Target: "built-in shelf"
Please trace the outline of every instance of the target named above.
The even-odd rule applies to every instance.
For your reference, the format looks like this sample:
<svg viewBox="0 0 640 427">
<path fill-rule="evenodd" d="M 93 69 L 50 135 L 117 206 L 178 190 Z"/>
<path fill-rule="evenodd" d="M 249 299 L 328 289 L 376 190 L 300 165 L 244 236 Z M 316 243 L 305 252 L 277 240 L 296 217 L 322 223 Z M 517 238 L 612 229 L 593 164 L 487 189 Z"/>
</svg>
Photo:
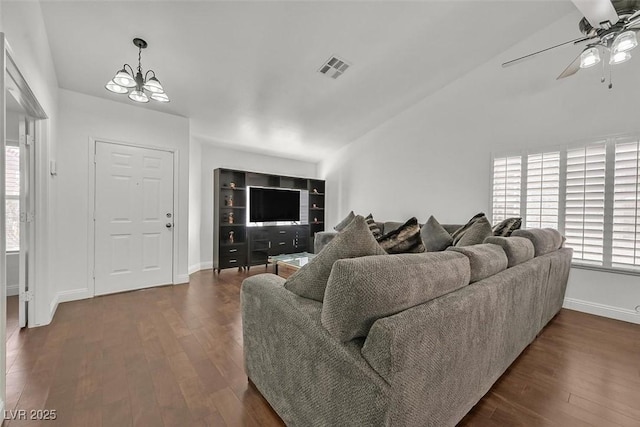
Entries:
<svg viewBox="0 0 640 427">
<path fill-rule="evenodd" d="M 221 206 L 222 209 L 246 209 L 246 207 L 244 206 L 228 206 L 224 205 L 226 206 Z"/>
<path fill-rule="evenodd" d="M 243 187 L 233 187 L 235 188 L 227 187 L 222 187 L 221 190 L 239 191 L 243 191 L 247 189 Z"/>
<path fill-rule="evenodd" d="M 326 194 L 322 193 L 315 193 L 310 191 L 309 194 L 311 196 L 323 196 Z"/>
<path fill-rule="evenodd" d="M 245 224 L 237 223 L 239 224 L 233 223 L 234 224 L 227 223 L 224 223 L 220 224 L 220 227 L 245 227 Z"/>
</svg>

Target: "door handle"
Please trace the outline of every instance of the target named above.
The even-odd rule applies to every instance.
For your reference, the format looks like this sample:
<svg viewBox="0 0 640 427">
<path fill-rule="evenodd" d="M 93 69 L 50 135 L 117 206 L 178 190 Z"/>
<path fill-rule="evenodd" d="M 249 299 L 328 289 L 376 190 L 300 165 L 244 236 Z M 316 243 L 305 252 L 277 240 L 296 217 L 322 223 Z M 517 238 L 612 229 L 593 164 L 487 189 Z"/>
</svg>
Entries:
<svg viewBox="0 0 640 427">
<path fill-rule="evenodd" d="M 171 223 L 166 223 L 166 228 L 170 228 L 168 229 L 172 228 L 173 224 Z"/>
</svg>

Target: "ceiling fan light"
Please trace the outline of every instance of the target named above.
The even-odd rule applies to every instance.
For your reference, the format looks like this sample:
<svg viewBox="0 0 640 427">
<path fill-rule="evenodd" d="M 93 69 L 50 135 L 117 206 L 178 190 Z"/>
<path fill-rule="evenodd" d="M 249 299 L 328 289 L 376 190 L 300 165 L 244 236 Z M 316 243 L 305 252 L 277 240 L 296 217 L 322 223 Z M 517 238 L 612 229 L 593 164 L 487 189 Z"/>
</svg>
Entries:
<svg viewBox="0 0 640 427">
<path fill-rule="evenodd" d="M 117 72 L 113 80 L 117 84 L 127 88 L 131 88 L 136 86 L 136 82 L 133 76 L 128 73 L 124 67 L 123 69 Z"/>
<path fill-rule="evenodd" d="M 145 89 L 152 93 L 163 93 L 164 91 L 163 87 L 159 81 L 156 77 L 152 77 L 146 81 L 144 85 L 144 89 Z"/>
<path fill-rule="evenodd" d="M 117 84 L 112 80 L 105 85 L 105 88 L 111 92 L 119 94 L 124 94 L 128 92 L 127 88 L 121 86 Z"/>
<path fill-rule="evenodd" d="M 597 64 L 601 61 L 599 50 L 595 47 L 591 47 L 583 51 L 580 57 L 580 68 L 588 68 Z"/>
<path fill-rule="evenodd" d="M 629 52 L 625 51 L 621 51 L 621 52 L 612 53 L 609 63 L 613 65 L 615 65 L 623 63 L 631 59 L 631 55 Z"/>
<path fill-rule="evenodd" d="M 638 43 L 635 31 L 625 31 L 617 36 L 614 41 L 612 45 L 612 49 L 614 53 L 630 51 L 638 45 Z"/>
<path fill-rule="evenodd" d="M 147 96 L 143 91 L 137 90 L 133 90 L 129 95 L 128 97 L 133 101 L 141 103 L 145 103 L 149 102 L 149 98 Z"/>
<path fill-rule="evenodd" d="M 150 98 L 156 101 L 166 103 L 170 102 L 170 100 L 168 96 L 164 93 L 153 93 Z"/>
</svg>

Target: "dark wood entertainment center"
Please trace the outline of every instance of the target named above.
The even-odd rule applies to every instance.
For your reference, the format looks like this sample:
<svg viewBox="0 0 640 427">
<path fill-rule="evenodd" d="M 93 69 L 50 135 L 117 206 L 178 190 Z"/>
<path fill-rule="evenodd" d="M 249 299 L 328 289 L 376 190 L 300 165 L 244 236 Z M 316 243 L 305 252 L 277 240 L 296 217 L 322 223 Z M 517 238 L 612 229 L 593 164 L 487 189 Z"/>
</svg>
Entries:
<svg viewBox="0 0 640 427">
<path fill-rule="evenodd" d="M 267 264 L 269 256 L 301 252 L 309 252 L 313 250 L 315 232 L 324 231 L 325 181 L 315 179 L 274 175 L 247 171 L 219 168 L 214 170 L 214 210 L 213 269 L 218 272 L 222 269 L 231 267 L 246 268 L 257 265 Z M 306 200 L 301 197 L 301 207 L 308 216 L 307 221 L 300 220 L 309 224 L 248 226 L 249 215 L 247 203 L 249 186 L 285 189 L 306 190 L 308 194 L 308 205 L 305 209 Z"/>
</svg>

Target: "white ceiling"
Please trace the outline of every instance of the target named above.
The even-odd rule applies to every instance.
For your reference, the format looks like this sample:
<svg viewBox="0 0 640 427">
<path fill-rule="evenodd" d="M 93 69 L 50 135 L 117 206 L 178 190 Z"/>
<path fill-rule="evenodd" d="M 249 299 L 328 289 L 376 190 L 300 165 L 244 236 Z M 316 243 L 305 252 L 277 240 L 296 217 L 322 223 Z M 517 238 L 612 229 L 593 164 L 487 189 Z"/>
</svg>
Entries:
<svg viewBox="0 0 640 427">
<path fill-rule="evenodd" d="M 60 87 L 126 103 L 130 102 L 126 97 L 107 92 L 103 86 L 125 62 L 134 65 L 138 52 L 131 42 L 133 37 L 141 37 L 149 41 L 149 48 L 143 51 L 143 69 L 153 68 L 173 101 L 169 104 L 150 103 L 141 107 L 189 117 L 192 135 L 217 143 L 244 149 L 315 161 L 347 144 L 442 87 L 456 80 L 530 35 L 576 9 L 569 1 L 528 1 L 329 2 L 319 1 L 291 2 L 266 1 L 262 2 L 129 1 L 43 2 L 42 8 Z M 352 67 L 339 79 L 333 80 L 316 71 L 333 53 L 352 62 Z"/>
</svg>

